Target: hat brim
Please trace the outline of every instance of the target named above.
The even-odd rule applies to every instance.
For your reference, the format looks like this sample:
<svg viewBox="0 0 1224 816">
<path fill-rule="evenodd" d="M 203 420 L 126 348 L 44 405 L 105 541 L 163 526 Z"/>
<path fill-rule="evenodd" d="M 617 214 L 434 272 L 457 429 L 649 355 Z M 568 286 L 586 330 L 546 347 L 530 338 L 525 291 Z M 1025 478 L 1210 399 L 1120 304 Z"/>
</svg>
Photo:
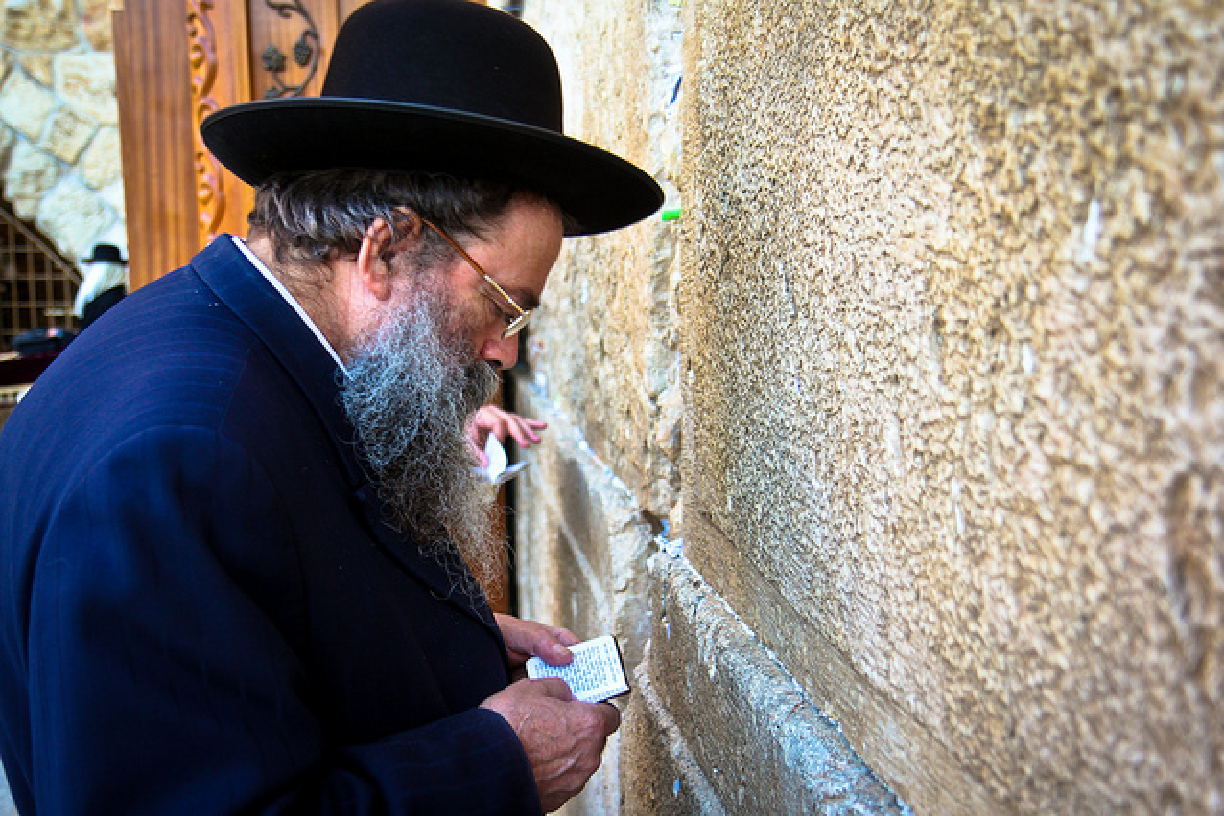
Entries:
<svg viewBox="0 0 1224 816">
<path fill-rule="evenodd" d="M 227 107 L 209 116 L 200 127 L 204 144 L 223 165 L 248 184 L 257 186 L 276 173 L 348 168 L 448 173 L 460 177 L 494 180 L 526 187 L 552 199 L 577 225 L 566 234 L 587 236 L 627 226 L 655 212 L 664 201 L 660 186 L 641 169 L 611 153 L 553 131 L 486 116 L 422 105 L 361 99 L 316 97 L 248 102 Z"/>
</svg>

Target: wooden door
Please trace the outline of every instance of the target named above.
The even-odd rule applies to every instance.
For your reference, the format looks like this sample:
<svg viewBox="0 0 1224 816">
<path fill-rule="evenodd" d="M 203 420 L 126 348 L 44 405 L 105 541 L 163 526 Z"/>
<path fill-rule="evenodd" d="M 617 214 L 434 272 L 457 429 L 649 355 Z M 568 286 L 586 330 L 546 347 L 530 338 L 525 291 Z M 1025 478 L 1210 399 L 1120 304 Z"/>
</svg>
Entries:
<svg viewBox="0 0 1224 816">
<path fill-rule="evenodd" d="M 113 12 L 116 63 L 132 285 L 137 287 L 183 264 L 214 236 L 223 232 L 245 235 L 252 191 L 221 166 L 199 141 L 199 125 L 210 112 L 233 103 L 280 96 L 318 95 L 331 45 L 343 19 L 365 0 L 124 0 Z"/>
</svg>

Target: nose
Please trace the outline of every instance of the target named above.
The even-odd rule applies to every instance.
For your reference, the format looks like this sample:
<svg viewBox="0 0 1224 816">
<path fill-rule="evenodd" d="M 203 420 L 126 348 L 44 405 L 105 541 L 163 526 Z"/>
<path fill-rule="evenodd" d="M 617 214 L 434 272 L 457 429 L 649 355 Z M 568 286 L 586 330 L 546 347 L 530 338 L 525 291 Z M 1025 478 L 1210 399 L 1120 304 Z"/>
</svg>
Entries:
<svg viewBox="0 0 1224 816">
<path fill-rule="evenodd" d="M 518 355 L 518 337 L 514 336 L 507 338 L 501 338 L 500 336 L 495 339 L 485 341 L 481 348 L 481 358 L 487 362 L 502 369 L 509 369 L 516 363 Z"/>
</svg>

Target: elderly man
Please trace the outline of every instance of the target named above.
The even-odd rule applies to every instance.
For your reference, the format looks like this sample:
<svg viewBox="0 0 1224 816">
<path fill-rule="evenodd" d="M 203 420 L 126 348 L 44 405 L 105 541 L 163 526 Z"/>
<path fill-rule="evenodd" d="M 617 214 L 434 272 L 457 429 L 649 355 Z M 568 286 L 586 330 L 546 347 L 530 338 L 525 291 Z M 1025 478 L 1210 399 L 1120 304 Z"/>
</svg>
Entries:
<svg viewBox="0 0 1224 816">
<path fill-rule="evenodd" d="M 491 614 L 474 577 L 500 554 L 487 536 L 487 500 L 475 486 L 464 424 L 516 356 L 516 337 L 537 304 L 564 234 L 598 233 L 640 220 L 662 203 L 658 185 L 631 164 L 560 134 L 560 82 L 547 44 L 512 16 L 461 0 L 376 0 L 357 11 L 341 29 L 321 98 L 249 103 L 220 111 L 204 124 L 203 138 L 221 161 L 258 189 L 247 242 L 221 236 L 183 268 L 138 290 L 97 320 L 40 379 L 0 434 L 0 748 L 19 811 L 25 814 L 364 813 L 529 813 L 556 808 L 584 786 L 620 716 L 612 706 L 576 702 L 562 681 L 517 679 L 528 655 L 565 663 L 572 632 Z"/>
</svg>

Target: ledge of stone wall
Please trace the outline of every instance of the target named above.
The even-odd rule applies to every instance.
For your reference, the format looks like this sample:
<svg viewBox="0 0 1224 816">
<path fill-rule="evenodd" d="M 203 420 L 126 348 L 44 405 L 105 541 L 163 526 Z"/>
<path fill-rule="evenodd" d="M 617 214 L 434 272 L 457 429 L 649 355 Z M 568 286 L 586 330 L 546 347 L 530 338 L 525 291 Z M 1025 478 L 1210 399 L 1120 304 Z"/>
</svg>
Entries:
<svg viewBox="0 0 1224 816">
<path fill-rule="evenodd" d="M 653 733 L 666 737 L 671 760 L 654 772 L 641 765 L 623 770 L 626 812 L 671 812 L 669 807 L 659 808 L 661 790 L 699 802 L 712 794 L 729 813 L 911 814 L 909 809 L 859 758 L 835 722 L 820 711 L 785 668 L 681 554 L 656 553 L 649 560 L 652 625 L 650 645 L 635 674 L 635 708 L 626 719 L 643 716 L 653 720 L 654 729 L 643 729 L 639 722 L 628 725 L 632 733 Z M 699 812 L 717 812 L 707 803 L 698 807 Z M 657 778 L 659 772 L 673 775 L 674 781 Z M 664 751 L 654 751 L 656 762 Z"/>
</svg>

